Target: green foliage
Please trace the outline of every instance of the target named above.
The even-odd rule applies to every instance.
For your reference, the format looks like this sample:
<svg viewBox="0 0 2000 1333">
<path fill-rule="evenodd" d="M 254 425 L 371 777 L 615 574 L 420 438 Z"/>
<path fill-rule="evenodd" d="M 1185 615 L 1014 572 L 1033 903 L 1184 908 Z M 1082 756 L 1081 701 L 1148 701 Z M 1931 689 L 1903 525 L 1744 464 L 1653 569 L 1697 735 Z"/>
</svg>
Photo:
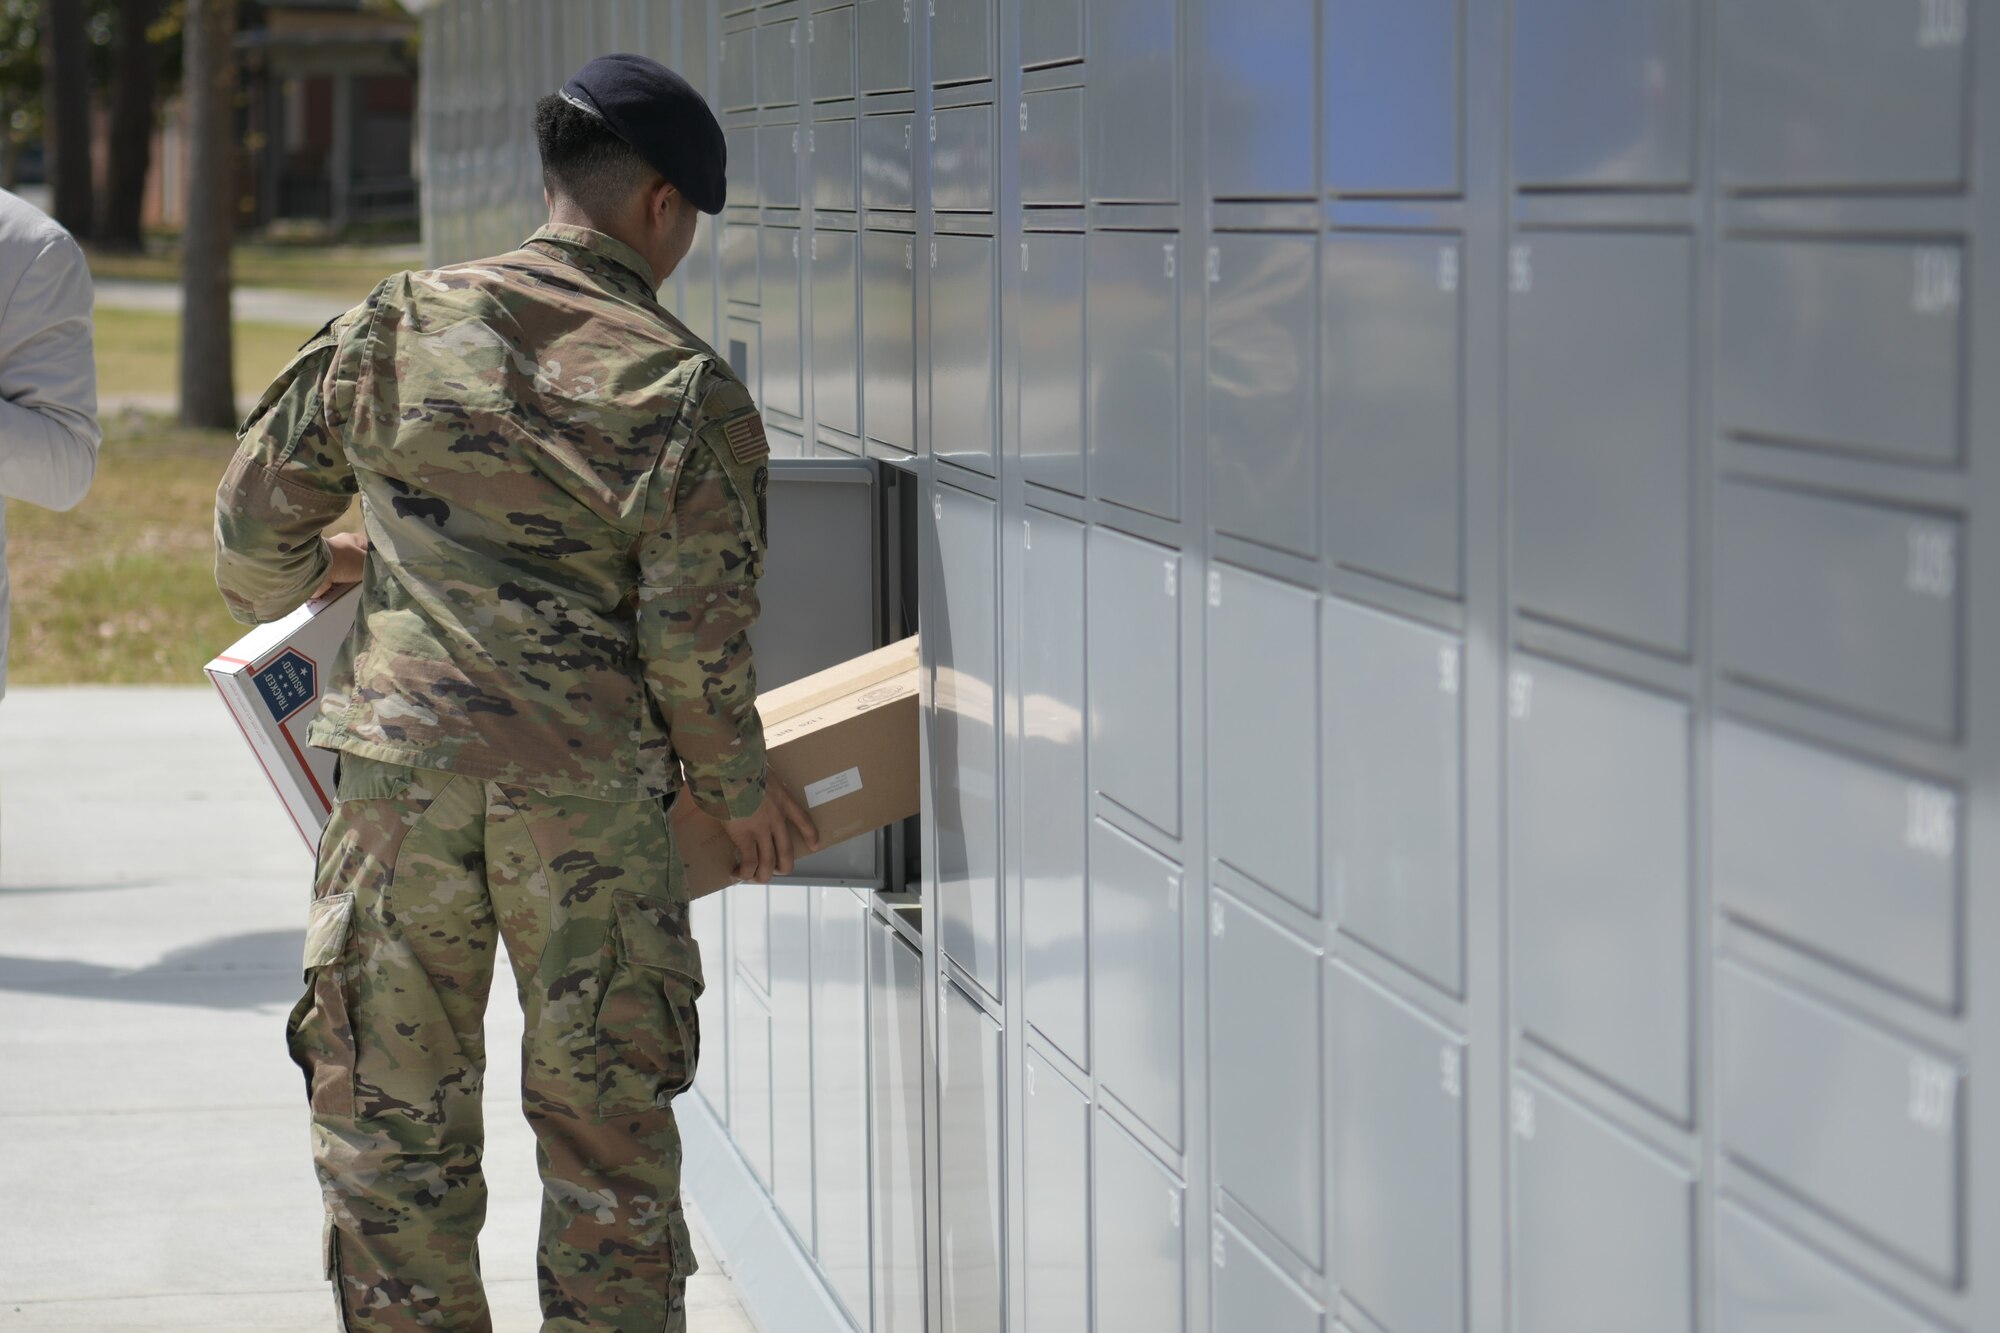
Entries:
<svg viewBox="0 0 2000 1333">
<path fill-rule="evenodd" d="M 41 135 L 43 75 L 41 37 L 44 15 L 52 0 L 0 0 L 0 126 L 16 146 L 35 141 Z M 148 36 L 158 71 L 160 94 L 168 97 L 180 86 L 181 38 L 187 0 L 162 0 Z M 86 30 L 90 42 L 93 87 L 103 90 L 112 76 L 117 0 L 83 0 L 88 10 Z"/>
</svg>

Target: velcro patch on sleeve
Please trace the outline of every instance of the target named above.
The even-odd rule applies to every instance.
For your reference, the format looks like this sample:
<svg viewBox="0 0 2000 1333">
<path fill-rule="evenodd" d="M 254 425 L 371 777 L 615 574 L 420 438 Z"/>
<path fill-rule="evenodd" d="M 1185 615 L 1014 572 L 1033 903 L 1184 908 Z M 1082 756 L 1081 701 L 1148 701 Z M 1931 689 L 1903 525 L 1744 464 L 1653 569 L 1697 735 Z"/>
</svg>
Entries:
<svg viewBox="0 0 2000 1333">
<path fill-rule="evenodd" d="M 760 415 L 753 413 L 735 419 L 724 426 L 723 432 L 738 464 L 748 465 L 767 457 L 771 453 Z"/>
</svg>

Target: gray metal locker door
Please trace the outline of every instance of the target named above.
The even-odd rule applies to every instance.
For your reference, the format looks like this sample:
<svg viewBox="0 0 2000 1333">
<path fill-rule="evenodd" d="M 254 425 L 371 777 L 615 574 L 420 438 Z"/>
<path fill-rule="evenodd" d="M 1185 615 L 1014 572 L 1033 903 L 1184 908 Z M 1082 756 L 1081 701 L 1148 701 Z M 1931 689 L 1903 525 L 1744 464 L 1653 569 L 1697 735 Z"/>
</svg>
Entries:
<svg viewBox="0 0 2000 1333">
<path fill-rule="evenodd" d="M 952 1333 L 999 1333 L 1003 1326 L 1001 1132 L 1001 1030 L 957 985 L 947 980 L 941 987 L 943 1013 L 939 1079 L 940 1239 L 943 1251 L 944 1328 Z"/>
<path fill-rule="evenodd" d="M 692 331 L 704 341 L 713 344 L 718 341 L 716 282 L 718 274 L 718 220 L 704 216 L 698 223 L 694 244 L 681 269 L 684 295 L 681 307 L 677 312 Z"/>
<path fill-rule="evenodd" d="M 1027 234 L 1021 239 L 1020 314 L 1014 325 L 1019 372 L 1021 473 L 1028 481 L 1076 495 L 1084 495 L 1084 335 L 1085 237 L 1072 234 Z"/>
<path fill-rule="evenodd" d="M 1531 658 L 1520 658 L 1510 682 L 1509 809 L 1514 991 L 1519 1022 L 1530 1032 L 1611 1083 L 1684 1124 L 1690 1119 L 1691 823 L 1689 806 L 1690 718 L 1686 705 Z"/>
<path fill-rule="evenodd" d="M 735 886 L 727 898 L 729 917 L 728 937 L 735 971 L 753 981 L 760 991 L 768 992 L 770 981 L 770 943 L 769 888 L 763 885 L 746 884 Z"/>
<path fill-rule="evenodd" d="M 1175 0 L 1096 0 L 1087 7 L 1091 64 L 1088 109 L 1091 125 L 1090 180 L 1093 201 L 1172 202 L 1178 197 L 1179 90 L 1183 83 L 1178 62 L 1178 20 Z"/>
<path fill-rule="evenodd" d="M 1717 1228 L 1718 1329 L 1723 1333 L 1890 1333 L 1938 1333 L 1935 1327 L 1892 1301 L 1875 1288 L 1735 1204 L 1725 1203 L 1719 1210 Z"/>
<path fill-rule="evenodd" d="M 1089 386 L 1088 428 L 1093 489 L 1100 498 L 1166 518 L 1180 517 L 1178 280 L 1179 238 L 1167 234 L 1096 232 L 1089 237 L 1087 310 L 1086 315 Z"/>
<path fill-rule="evenodd" d="M 1694 1182 L 1684 1169 L 1541 1082 L 1516 1075 L 1512 1098 L 1515 1187 L 1514 1218 L 1515 1328 L 1544 1333 L 1694 1333 Z"/>
<path fill-rule="evenodd" d="M 1217 235 L 1208 255 L 1207 406 L 1210 523 L 1216 531 L 1307 557 L 1319 554 L 1320 444 L 1317 406 L 1316 314 L 1319 305 L 1315 239 L 1309 236 Z"/>
<path fill-rule="evenodd" d="M 931 205 L 938 212 L 992 212 L 995 198 L 995 134 L 994 109 L 990 104 L 940 109 L 931 114 L 929 135 L 932 166 Z"/>
<path fill-rule="evenodd" d="M 1082 174 L 1083 88 L 1067 88 L 1024 94 L 1020 107 L 1020 186 L 1023 205 L 1081 206 L 1085 200 Z"/>
<path fill-rule="evenodd" d="M 1716 364 L 1719 424 L 1734 432 L 1790 444 L 1818 444 L 1931 463 L 1953 462 L 1960 456 L 1964 319 L 1960 299 L 1962 252 L 1958 246 L 1734 238 L 1721 246 Z"/>
<path fill-rule="evenodd" d="M 860 374 L 858 237 L 852 232 L 823 231 L 812 234 L 813 301 L 813 367 L 815 413 L 821 425 L 858 437 L 860 433 Z"/>
<path fill-rule="evenodd" d="M 1210 1109 L 1215 1184 L 1316 1272 L 1324 1269 L 1322 1189 L 1325 1181 L 1323 1062 L 1321 948 L 1296 937 L 1218 889 L 1211 894 L 1209 1003 Z"/>
<path fill-rule="evenodd" d="M 1181 822 L 1181 674 L 1179 656 L 1181 558 L 1179 553 L 1098 527 L 1089 541 L 1089 719 L 1093 780 L 1098 791 L 1169 835 L 1179 837 Z"/>
<path fill-rule="evenodd" d="M 1082 59 L 1084 52 L 1083 0 L 1018 0 L 1023 65 L 1030 68 Z"/>
<path fill-rule="evenodd" d="M 1690 561 L 1692 241 L 1677 235 L 1537 234 L 1514 247 L 1507 345 L 1515 571 L 1520 606 L 1536 614 L 1670 653 L 1684 652 L 1689 638 Z M 1627 0 L 1605 6 L 1622 11 Z"/>
<path fill-rule="evenodd" d="M 1423 236 L 1335 235 L 1322 241 L 1325 441 L 1334 499 L 1329 544 L 1340 565 L 1455 598 L 1463 588 L 1460 534 L 1463 485 L 1462 408 L 1461 244 L 1454 239 Z"/>
<path fill-rule="evenodd" d="M 742 125 L 725 129 L 725 147 L 728 164 L 726 203 L 732 206 L 756 206 L 759 202 L 759 194 L 762 184 L 758 174 L 757 153 L 759 138 L 756 126 Z"/>
<path fill-rule="evenodd" d="M 992 501 L 952 487 L 938 486 L 934 492 L 940 590 L 923 611 L 924 635 L 936 661 L 931 748 L 934 776 L 928 792 L 936 829 L 938 863 L 935 869 L 942 947 L 993 995 L 1001 995 L 1000 897 L 998 879 L 998 644 L 995 614 L 997 511 Z"/>
<path fill-rule="evenodd" d="M 756 37 L 754 28 L 744 27 L 724 32 L 718 44 L 719 81 L 718 110 L 725 112 L 750 109 L 756 106 Z"/>
<path fill-rule="evenodd" d="M 856 10 L 851 6 L 817 12 L 808 18 L 809 74 L 812 100 L 821 102 L 851 99 L 856 93 Z"/>
<path fill-rule="evenodd" d="M 1090 1333 L 1089 1100 L 1031 1048 L 1026 1052 L 1023 1147 L 1026 1312 L 1023 1327 L 1038 1333 Z"/>
<path fill-rule="evenodd" d="M 994 76 L 995 0 L 931 0 L 930 33 L 932 51 L 931 72 L 933 83 L 938 86 L 982 81 Z"/>
<path fill-rule="evenodd" d="M 1955 1058 L 1938 1056 L 1810 997 L 1725 962 L 1717 971 L 1719 1129 L 1728 1153 L 1828 1211 L 1846 1225 L 1949 1284 L 1961 1273 L 1962 1155 L 1960 1132 L 1963 1075 Z"/>
<path fill-rule="evenodd" d="M 794 106 L 799 101 L 797 82 L 797 50 L 799 27 L 797 19 L 765 24 L 757 31 L 757 80 L 758 100 L 764 107 Z"/>
<path fill-rule="evenodd" d="M 1960 523 L 1947 516 L 1822 497 L 1744 482 L 1725 481 L 1718 493 L 1717 656 L 1730 676 L 1947 739 L 1959 734 L 1961 649 Z"/>
<path fill-rule="evenodd" d="M 862 234 L 863 346 L 864 415 L 869 437 L 889 446 L 908 451 L 915 450 L 914 407 L 915 344 L 913 263 L 914 238 L 908 234 L 870 231 Z"/>
<path fill-rule="evenodd" d="M 922 967 L 916 952 L 885 921 L 869 920 L 869 1064 L 871 1091 L 872 1267 L 873 1333 L 925 1333 L 924 1114 Z"/>
<path fill-rule="evenodd" d="M 1465 1236 L 1466 1218 L 1465 1042 L 1344 964 L 1330 964 L 1333 1031 L 1332 1191 L 1336 1226 L 1333 1268 L 1346 1296 L 1383 1327 L 1405 1333 L 1458 1333 L 1466 1324 Z"/>
<path fill-rule="evenodd" d="M 1325 90 L 1323 129 L 1326 187 L 1343 192 L 1415 195 L 1457 194 L 1462 189 L 1462 100 L 1460 91 L 1462 0 L 1327 0 L 1321 61 Z"/>
<path fill-rule="evenodd" d="M 1019 780 L 1010 793 L 1020 807 L 1024 1003 L 1028 1021 L 1064 1053 L 1087 1068 L 1087 924 L 1084 893 L 1089 822 L 1089 794 L 1085 764 L 1084 529 L 1068 520 L 1031 510 L 1022 521 L 1019 640 Z"/>
<path fill-rule="evenodd" d="M 812 201 L 815 208 L 824 210 L 851 211 L 857 209 L 859 197 L 859 157 L 857 121 L 848 119 L 816 122 L 807 132 L 812 164 Z"/>
<path fill-rule="evenodd" d="M 1264 198 L 1314 195 L 1316 179 L 1313 136 L 1302 129 L 1315 121 L 1315 48 L 1310 38 L 1315 22 L 1315 0 L 1234 0 L 1230 4 L 1209 6 L 1202 52 L 1206 77 L 1208 192 L 1216 198 Z"/>
<path fill-rule="evenodd" d="M 865 94 L 904 91 L 912 89 L 912 42 L 910 18 L 910 0 L 859 0 L 857 18 L 860 90 Z"/>
<path fill-rule="evenodd" d="M 724 319 L 724 341 L 720 349 L 726 358 L 728 363 L 751 393 L 753 400 L 761 400 L 761 331 L 758 321 L 730 316 Z"/>
<path fill-rule="evenodd" d="M 697 1003 L 698 1020 L 702 1035 L 697 1061 L 696 1090 L 724 1125 L 729 1125 L 728 1096 L 728 1071 L 729 1051 L 728 1003 L 732 972 L 725 936 L 725 899 L 717 894 L 695 900 L 690 906 L 690 929 L 703 958 L 705 987 Z"/>
<path fill-rule="evenodd" d="M 1184 1188 L 1135 1140 L 1100 1109 L 1096 1118 L 1093 1171 L 1093 1253 L 1096 1266 L 1095 1327 L 1101 1333 L 1143 1330 L 1147 1333 L 1181 1333 L 1185 1329 Z"/>
<path fill-rule="evenodd" d="M 906 113 L 865 116 L 860 122 L 861 196 L 864 208 L 907 210 L 914 208 L 913 163 L 913 115 Z"/>
<path fill-rule="evenodd" d="M 753 305 L 761 303 L 760 244 L 758 229 L 753 223 L 726 222 L 721 225 L 721 252 L 722 282 L 725 298 L 731 301 Z"/>
<path fill-rule="evenodd" d="M 811 957 L 812 929 L 810 910 L 814 889 L 784 884 L 770 889 L 771 937 L 770 1032 L 772 1153 L 770 1181 L 773 1199 L 810 1250 L 814 1236 L 812 1100 Z"/>
<path fill-rule="evenodd" d="M 731 995 L 729 1040 L 731 1137 L 760 1181 L 769 1187 L 773 1179 L 772 1159 L 771 1021 L 766 1001 L 751 983 L 739 976 L 734 981 Z"/>
<path fill-rule="evenodd" d="M 1265 1333 L 1321 1333 L 1324 1323 L 1318 1305 L 1228 1223 L 1218 1220 L 1211 1251 L 1214 1330 Z"/>
<path fill-rule="evenodd" d="M 800 205 L 801 192 L 799 183 L 801 132 L 797 125 L 770 125 L 757 128 L 757 163 L 759 200 L 763 206 L 773 208 L 796 208 Z"/>
<path fill-rule="evenodd" d="M 760 269 L 764 281 L 762 407 L 796 417 L 804 415 L 801 344 L 801 271 L 804 265 L 800 231 L 789 228 L 762 228 Z"/>
<path fill-rule="evenodd" d="M 1915 6 L 1864 0 L 1744 0 L 1719 7 L 1719 177 L 1728 186 L 1799 188 L 1953 187 L 1965 180 L 1968 7 L 1965 3 Z"/>
<path fill-rule="evenodd" d="M 1693 178 L 1695 31 L 1694 0 L 1519 0 L 1514 9 L 1514 164 L 1516 181 L 1523 186 L 1668 186 L 1689 184 Z"/>
<path fill-rule="evenodd" d="M 1184 887 L 1182 871 L 1099 819 L 1094 825 L 1090 853 L 1089 893 L 1092 1044 L 1100 1085 L 1121 1101 L 1173 1147 L 1182 1146 L 1184 1093 L 1182 918 Z"/>
<path fill-rule="evenodd" d="M 1957 928 L 1962 871 L 1960 796 L 1953 790 L 1724 719 L 1715 723 L 1713 761 L 1714 870 L 1716 899 L 1731 915 L 1853 967 L 1940 1007 L 1955 1007 L 1960 993 Z"/>
<path fill-rule="evenodd" d="M 812 1010 L 812 1128 L 817 1257 L 829 1283 L 852 1319 L 864 1327 L 869 1319 L 870 1269 L 867 1040 L 868 1036 L 868 906 L 849 888 L 802 890 L 813 895 Z"/>
<path fill-rule="evenodd" d="M 930 296 L 930 438 L 935 457 L 990 475 L 995 474 L 998 409 L 997 307 L 995 262 L 996 242 L 992 237 L 940 234 L 932 240 Z"/>
<path fill-rule="evenodd" d="M 1463 992 L 1463 814 L 1462 648 L 1452 636 L 1336 600 L 1324 611 L 1327 708 L 1327 858 L 1338 927 L 1452 995 Z"/>
<path fill-rule="evenodd" d="M 1213 856 L 1317 916 L 1320 906 L 1319 829 L 1319 635 L 1317 594 L 1216 563 L 1208 575 L 1208 759 L 1206 776 Z"/>
</svg>

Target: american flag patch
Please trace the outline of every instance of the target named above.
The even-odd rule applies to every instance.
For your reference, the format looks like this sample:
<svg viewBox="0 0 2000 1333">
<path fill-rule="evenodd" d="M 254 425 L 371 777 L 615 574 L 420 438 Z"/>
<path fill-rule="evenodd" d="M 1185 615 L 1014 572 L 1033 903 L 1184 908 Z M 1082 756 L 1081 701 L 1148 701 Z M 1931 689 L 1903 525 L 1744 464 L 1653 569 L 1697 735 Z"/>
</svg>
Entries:
<svg viewBox="0 0 2000 1333">
<path fill-rule="evenodd" d="M 724 435 L 738 463 L 746 465 L 768 457 L 770 450 L 760 416 L 754 414 L 741 417 L 724 426 Z"/>
</svg>

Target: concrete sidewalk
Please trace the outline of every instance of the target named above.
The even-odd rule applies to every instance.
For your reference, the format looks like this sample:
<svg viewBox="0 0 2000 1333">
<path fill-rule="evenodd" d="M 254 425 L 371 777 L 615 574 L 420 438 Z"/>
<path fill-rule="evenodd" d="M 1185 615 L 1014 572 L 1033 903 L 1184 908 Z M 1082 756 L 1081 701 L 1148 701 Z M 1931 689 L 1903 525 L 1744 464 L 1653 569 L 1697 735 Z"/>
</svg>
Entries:
<svg viewBox="0 0 2000 1333">
<path fill-rule="evenodd" d="M 232 311 L 237 321 L 317 326 L 339 316 L 356 302 L 322 293 L 237 286 L 232 292 Z M 182 305 L 182 290 L 176 283 L 120 279 L 98 279 L 94 284 L 95 308 L 177 315 Z"/>
<path fill-rule="evenodd" d="M 302 1082 L 283 1051 L 282 1024 L 300 989 L 298 966 L 311 861 L 216 699 L 205 690 L 17 690 L 0 703 L 0 1329 L 316 1333 L 335 1328 L 330 1295 L 319 1273 L 320 1206 L 310 1165 Z M 493 1197 L 482 1248 L 498 1333 L 531 1333 L 540 1326 L 532 1272 L 538 1189 L 531 1138 L 516 1105 L 520 1014 L 499 985 L 489 1016 L 488 1174 Z M 703 1273 L 690 1284 L 691 1333 L 751 1333 L 731 1285 L 702 1243 Z"/>
</svg>

